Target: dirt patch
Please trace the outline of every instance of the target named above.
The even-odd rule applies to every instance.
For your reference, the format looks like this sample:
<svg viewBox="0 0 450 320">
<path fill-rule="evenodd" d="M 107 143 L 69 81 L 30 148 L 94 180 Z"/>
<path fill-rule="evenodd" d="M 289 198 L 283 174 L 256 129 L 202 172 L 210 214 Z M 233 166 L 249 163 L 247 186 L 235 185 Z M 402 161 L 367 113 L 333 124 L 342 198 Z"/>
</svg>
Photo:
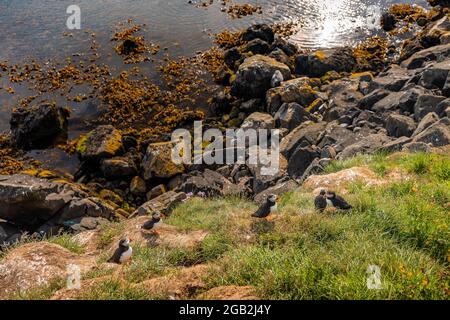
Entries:
<svg viewBox="0 0 450 320">
<path fill-rule="evenodd" d="M 27 244 L 12 250 L 0 263 L 0 298 L 5 298 L 16 293 L 25 293 L 31 289 L 47 285 L 53 280 L 66 277 L 68 265 L 77 265 L 83 274 L 95 267 L 95 260 L 93 257 L 77 255 L 57 245 L 43 242 L 37 243 Z"/>
<path fill-rule="evenodd" d="M 210 290 L 198 296 L 197 298 L 203 300 L 259 300 L 255 292 L 255 288 L 252 286 L 220 286 L 222 287 L 217 287 Z"/>
</svg>

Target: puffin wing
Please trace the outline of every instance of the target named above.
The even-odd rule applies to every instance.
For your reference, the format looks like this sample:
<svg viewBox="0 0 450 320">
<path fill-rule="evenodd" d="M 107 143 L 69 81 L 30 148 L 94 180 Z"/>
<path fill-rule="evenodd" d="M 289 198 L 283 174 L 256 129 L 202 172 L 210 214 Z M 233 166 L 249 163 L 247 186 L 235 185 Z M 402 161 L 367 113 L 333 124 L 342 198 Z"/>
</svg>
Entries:
<svg viewBox="0 0 450 320">
<path fill-rule="evenodd" d="M 155 224 L 155 223 L 154 219 L 152 219 L 148 221 L 144 223 L 145 224 L 141 227 L 146 230 L 150 230 L 153 229 L 153 228 Z"/>
<path fill-rule="evenodd" d="M 352 206 L 344 199 L 340 196 L 336 195 L 334 203 L 334 206 L 339 209 L 345 210 L 349 210 L 352 209 Z"/>
<path fill-rule="evenodd" d="M 252 217 L 261 218 L 267 217 L 269 215 L 270 211 L 269 203 L 267 202 L 265 203 L 259 207 L 259 208 L 252 216 Z"/>
<path fill-rule="evenodd" d="M 110 263 L 120 263 L 121 252 L 120 248 L 117 248 L 112 256 L 108 261 Z"/>
</svg>

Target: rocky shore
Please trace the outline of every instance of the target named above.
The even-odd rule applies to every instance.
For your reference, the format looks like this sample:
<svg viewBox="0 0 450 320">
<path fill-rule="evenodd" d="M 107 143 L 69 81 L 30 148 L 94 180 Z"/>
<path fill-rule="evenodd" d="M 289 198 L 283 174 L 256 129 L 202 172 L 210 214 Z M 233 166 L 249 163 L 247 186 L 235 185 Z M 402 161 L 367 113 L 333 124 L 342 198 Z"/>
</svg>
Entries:
<svg viewBox="0 0 450 320">
<path fill-rule="evenodd" d="M 231 41 L 221 44 L 221 65 L 212 73 L 224 89 L 209 100 L 212 117 L 206 120 L 209 127 L 228 128 L 252 128 L 281 129 L 280 171 L 277 175 L 263 176 L 259 165 L 197 166 L 175 165 L 171 160 L 172 143 L 167 135 L 145 140 L 138 134 L 109 124 L 100 125 L 71 145 L 81 162 L 75 176 L 63 175 L 51 171 L 34 168 L 0 176 L 0 245 L 11 245 L 27 233 L 39 238 L 65 231 L 76 232 L 95 229 L 107 221 L 118 221 L 155 212 L 169 213 L 172 207 L 192 196 L 215 197 L 238 195 L 261 202 L 267 194 L 281 194 L 296 188 L 311 175 L 321 173 L 333 159 L 346 159 L 362 153 L 405 151 L 410 152 L 428 152 L 450 145 L 450 24 L 447 1 L 429 1 L 434 7 L 427 15 L 400 17 L 420 26 L 420 31 L 404 42 L 397 55 L 392 53 L 396 49 L 377 38 L 355 48 L 346 47 L 312 52 L 304 51 L 282 38 L 270 25 L 256 25 L 232 36 Z M 2 157 L 11 157 L 10 161 L 26 150 L 49 147 L 66 135 L 69 111 L 53 104 L 41 104 L 30 108 L 16 108 L 12 113 L 10 134 L 1 140 Z M 383 26 L 387 29 L 394 29 L 400 18 L 393 13 L 383 16 Z"/>
</svg>

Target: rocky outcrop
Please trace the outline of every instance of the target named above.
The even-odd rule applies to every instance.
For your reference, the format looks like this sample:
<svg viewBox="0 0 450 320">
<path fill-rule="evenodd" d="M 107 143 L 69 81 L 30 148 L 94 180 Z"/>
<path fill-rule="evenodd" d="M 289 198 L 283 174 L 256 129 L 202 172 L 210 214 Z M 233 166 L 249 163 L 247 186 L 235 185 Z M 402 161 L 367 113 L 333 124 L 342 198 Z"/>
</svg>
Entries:
<svg viewBox="0 0 450 320">
<path fill-rule="evenodd" d="M 158 143 L 150 144 L 147 149 L 146 153 L 144 157 L 141 165 L 143 170 L 143 177 L 146 181 L 152 178 L 169 178 L 182 173 L 186 170 L 183 164 L 177 164 L 172 161 L 172 152 L 174 144 L 171 142 L 164 142 L 162 143 Z"/>
<path fill-rule="evenodd" d="M 318 51 L 312 54 L 301 54 L 296 57 L 295 66 L 295 70 L 297 74 L 312 77 L 323 77 L 328 71 L 347 72 L 351 72 L 356 65 L 356 61 L 352 49 L 348 47 L 333 49 L 321 51 Z"/>
<path fill-rule="evenodd" d="M 115 210 L 112 206 L 96 198 L 92 197 L 78 186 L 62 181 L 57 181 L 53 182 L 23 174 L 8 176 L 0 176 L 0 219 L 6 220 L 29 230 L 35 230 L 39 232 L 46 233 L 62 226 L 66 221 L 86 216 L 97 217 L 102 217 L 108 219 L 113 218 Z"/>
<path fill-rule="evenodd" d="M 169 191 L 145 203 L 141 206 L 134 212 L 132 216 L 141 215 L 150 215 L 154 213 L 161 213 L 165 214 L 176 205 L 180 203 L 187 198 L 186 193 L 182 192 Z"/>
</svg>

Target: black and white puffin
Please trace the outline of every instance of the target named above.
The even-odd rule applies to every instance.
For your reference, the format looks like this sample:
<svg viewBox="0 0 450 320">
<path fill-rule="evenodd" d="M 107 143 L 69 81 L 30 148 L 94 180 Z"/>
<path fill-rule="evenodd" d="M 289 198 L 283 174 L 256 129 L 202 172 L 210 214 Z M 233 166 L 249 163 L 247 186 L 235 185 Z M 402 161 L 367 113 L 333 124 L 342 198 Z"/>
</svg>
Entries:
<svg viewBox="0 0 450 320">
<path fill-rule="evenodd" d="M 146 222 L 142 225 L 142 229 L 147 230 L 152 230 L 152 231 L 157 233 L 156 229 L 161 225 L 162 221 L 162 216 L 160 213 L 156 213 L 154 214 L 153 214 L 151 219 Z"/>
<path fill-rule="evenodd" d="M 275 195 L 269 195 L 266 200 L 252 216 L 253 217 L 257 218 L 266 219 L 271 215 L 269 214 L 275 213 L 277 210 L 277 196 Z"/>
<path fill-rule="evenodd" d="M 322 189 L 320 192 L 320 194 L 315 198 L 314 202 L 316 210 L 322 212 L 326 209 L 328 204 L 327 202 L 326 191 Z"/>
<path fill-rule="evenodd" d="M 113 255 L 113 256 L 107 261 L 111 263 L 122 264 L 131 261 L 133 250 L 131 246 L 130 245 L 130 240 L 128 238 L 120 240 L 118 248 L 115 251 Z"/>
<path fill-rule="evenodd" d="M 336 193 L 332 191 L 328 191 L 326 197 L 329 204 L 334 207 L 341 210 L 348 210 L 352 209 L 352 206 L 345 200 L 340 196 L 338 195 L 336 195 Z"/>
</svg>

